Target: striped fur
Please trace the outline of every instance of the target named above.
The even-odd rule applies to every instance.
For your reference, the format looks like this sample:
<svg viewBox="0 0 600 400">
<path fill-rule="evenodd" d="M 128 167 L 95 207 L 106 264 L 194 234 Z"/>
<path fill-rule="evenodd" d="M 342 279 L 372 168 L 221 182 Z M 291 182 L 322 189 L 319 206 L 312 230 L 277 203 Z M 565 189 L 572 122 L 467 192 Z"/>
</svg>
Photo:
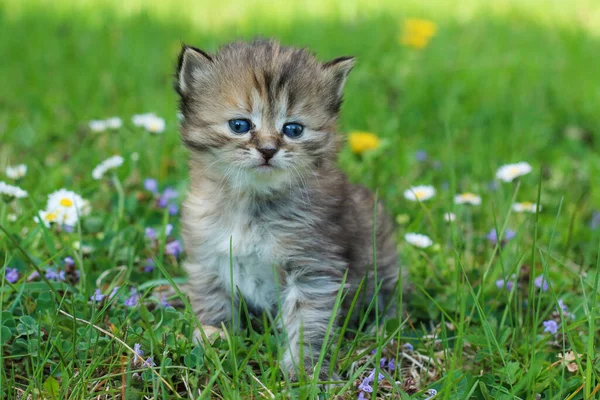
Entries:
<svg viewBox="0 0 600 400">
<path fill-rule="evenodd" d="M 234 305 L 239 304 L 240 293 L 251 310 L 280 315 L 290 341 L 282 362 L 284 371 L 293 376 L 301 364 L 312 374 L 322 344 L 335 302 L 343 277 L 347 272 L 348 300 L 365 275 L 368 283 L 364 298 L 367 304 L 374 294 L 373 269 L 373 225 L 374 196 L 367 189 L 350 184 L 335 165 L 339 140 L 335 129 L 341 103 L 343 83 L 355 60 L 345 57 L 323 64 L 306 50 L 284 47 L 273 41 L 255 41 L 250 43 L 232 43 L 212 55 L 190 47 L 183 47 L 178 68 L 176 88 L 181 98 L 181 110 L 184 116 L 181 129 L 182 142 L 190 149 L 190 189 L 183 207 L 183 231 L 188 257 L 186 267 L 190 280 L 189 294 L 195 311 L 203 324 L 216 325 L 232 320 L 239 323 L 236 309 L 232 309 L 231 292 L 235 293 Z M 397 281 L 398 271 L 392 225 L 380 203 L 377 207 L 376 237 L 378 278 L 382 282 L 381 303 L 389 301 Z M 250 119 L 254 127 L 248 134 L 236 135 L 230 131 L 227 121 L 234 118 Z M 280 133 L 285 122 L 300 122 L 306 129 L 299 139 L 290 139 Z M 269 147 L 277 150 L 267 171 L 257 167 L 264 162 L 257 148 Z"/>
</svg>

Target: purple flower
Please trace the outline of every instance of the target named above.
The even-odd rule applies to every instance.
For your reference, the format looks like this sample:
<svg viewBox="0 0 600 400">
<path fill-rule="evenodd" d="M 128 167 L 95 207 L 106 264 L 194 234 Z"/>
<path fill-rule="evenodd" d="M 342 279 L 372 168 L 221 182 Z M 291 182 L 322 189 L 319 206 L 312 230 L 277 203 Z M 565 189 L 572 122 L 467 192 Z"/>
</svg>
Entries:
<svg viewBox="0 0 600 400">
<path fill-rule="evenodd" d="M 102 292 L 98 289 L 96 289 L 94 293 L 90 298 L 90 300 L 98 302 L 102 301 L 104 299 L 105 295 L 101 293 Z"/>
<path fill-rule="evenodd" d="M 514 282 L 509 280 L 499 279 L 497 280 L 496 281 L 496 285 L 498 289 L 506 288 L 508 291 L 512 291 L 512 290 L 514 286 Z"/>
<path fill-rule="evenodd" d="M 38 273 L 40 272 L 34 271 L 27 277 L 27 281 L 30 281 L 39 278 L 40 274 Z"/>
<path fill-rule="evenodd" d="M 376 349 L 373 349 L 371 352 L 372 355 L 376 354 Z"/>
<path fill-rule="evenodd" d="M 360 393 L 359 391 L 359 394 L 357 398 L 357 400 L 366 400 L 366 398 L 364 394 L 365 393 L 361 391 Z"/>
<path fill-rule="evenodd" d="M 117 293 L 120 287 L 119 286 L 115 286 L 117 287 L 114 287 L 109 295 L 109 299 L 112 299 Z"/>
<path fill-rule="evenodd" d="M 166 295 L 162 295 L 161 300 L 160 302 L 163 307 L 168 308 L 173 307 L 167 302 L 166 297 Z"/>
<path fill-rule="evenodd" d="M 171 255 L 176 257 L 180 255 L 183 251 L 182 245 L 181 244 L 179 240 L 175 240 L 166 244 L 165 248 L 165 252 L 167 255 Z"/>
<path fill-rule="evenodd" d="M 6 280 L 10 283 L 14 283 L 18 281 L 19 277 L 19 274 L 17 269 L 15 268 L 9 268 L 7 267 L 5 271 L 5 276 Z"/>
<path fill-rule="evenodd" d="M 516 236 L 515 232 L 509 229 L 505 229 L 504 235 L 502 239 L 501 244 L 505 244 Z M 497 244 L 498 242 L 498 235 L 497 230 L 493 229 L 486 235 L 486 239 L 493 243 L 493 244 Z"/>
<path fill-rule="evenodd" d="M 151 258 L 147 258 L 146 261 L 146 263 L 144 267 L 144 272 L 148 273 L 153 271 L 155 267 L 155 264 L 153 259 Z"/>
<path fill-rule="evenodd" d="M 368 383 L 367 378 L 366 378 L 359 384 L 358 389 L 362 392 L 372 393 L 373 392 L 373 388 L 371 387 L 369 381 Z"/>
<path fill-rule="evenodd" d="M 403 346 L 404 350 L 407 352 L 413 352 L 414 350 L 414 349 L 413 345 L 409 343 L 405 343 Z"/>
<path fill-rule="evenodd" d="M 148 227 L 146 228 L 145 229 L 145 236 L 150 240 L 155 240 L 157 235 L 155 229 Z"/>
<path fill-rule="evenodd" d="M 177 206 L 178 205 L 173 203 L 168 206 L 168 211 L 169 215 L 174 216 L 178 214 L 179 212 L 179 207 Z"/>
<path fill-rule="evenodd" d="M 156 364 L 154 362 L 152 357 L 148 357 L 145 361 L 144 364 L 149 368 L 156 366 Z"/>
<path fill-rule="evenodd" d="M 396 367 L 395 366 L 395 359 L 393 358 L 391 359 L 390 360 L 388 364 L 388 368 L 390 371 L 394 371 Z"/>
<path fill-rule="evenodd" d="M 547 332 L 551 334 L 556 334 L 556 333 L 558 329 L 558 324 L 553 320 L 549 320 L 547 321 L 543 321 L 544 328 L 544 332 Z"/>
<path fill-rule="evenodd" d="M 75 228 L 74 226 L 70 225 L 63 224 L 62 226 L 62 230 L 67 233 L 71 233 L 74 232 Z"/>
<path fill-rule="evenodd" d="M 178 197 L 178 193 L 172 188 L 171 187 L 167 187 L 163 192 L 157 202 L 157 206 L 161 208 L 165 208 L 169 205 L 170 201 Z"/>
<path fill-rule="evenodd" d="M 415 154 L 415 159 L 418 161 L 422 162 L 426 160 L 428 156 L 426 152 L 423 150 L 418 150 Z"/>
<path fill-rule="evenodd" d="M 138 356 L 142 357 L 144 355 L 144 351 L 141 349 L 141 345 L 139 343 L 135 343 L 137 344 L 134 344 L 134 351 Z"/>
<path fill-rule="evenodd" d="M 65 265 L 70 267 L 74 267 L 75 266 L 75 262 L 73 258 L 68 256 L 69 257 L 65 257 L 64 262 Z"/>
<path fill-rule="evenodd" d="M 130 297 L 129 297 L 125 300 L 124 305 L 128 307 L 133 307 L 138 305 L 139 301 L 139 296 L 137 292 L 133 287 L 130 292 Z"/>
<path fill-rule="evenodd" d="M 590 228 L 593 230 L 595 230 L 599 228 L 600 226 L 600 212 L 598 211 L 594 211 L 590 222 Z"/>
<path fill-rule="evenodd" d="M 56 269 L 52 268 L 48 268 L 45 274 L 46 279 L 51 280 L 60 281 L 64 281 L 65 279 L 65 271 L 57 271 Z"/>
<path fill-rule="evenodd" d="M 541 275 L 537 277 L 536 277 L 534 281 L 534 285 L 538 288 L 545 292 L 546 291 L 548 290 L 548 280 L 543 277 L 545 276 Z"/>
<path fill-rule="evenodd" d="M 167 237 L 171 234 L 173 229 L 173 225 L 171 224 L 167 224 L 165 230 L 165 236 L 167 236 Z"/>
<path fill-rule="evenodd" d="M 158 191 L 158 183 L 155 179 L 151 178 L 146 178 L 143 183 L 146 190 L 151 192 L 153 193 L 157 193 Z"/>
<path fill-rule="evenodd" d="M 384 368 L 386 366 L 387 358 L 383 357 L 382 357 L 380 361 L 380 368 Z"/>
<path fill-rule="evenodd" d="M 430 389 L 426 391 L 426 395 L 429 396 L 425 399 L 423 400 L 430 400 L 434 398 L 437 394 L 437 390 L 433 389 Z"/>
</svg>

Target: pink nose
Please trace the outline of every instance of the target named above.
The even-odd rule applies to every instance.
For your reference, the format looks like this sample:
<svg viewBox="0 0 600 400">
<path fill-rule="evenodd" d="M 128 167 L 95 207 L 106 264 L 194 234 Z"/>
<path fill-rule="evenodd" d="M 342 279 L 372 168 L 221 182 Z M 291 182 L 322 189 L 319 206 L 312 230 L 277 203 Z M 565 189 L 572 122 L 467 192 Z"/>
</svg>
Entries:
<svg viewBox="0 0 600 400">
<path fill-rule="evenodd" d="M 269 161 L 277 152 L 279 150 L 276 148 L 258 148 L 257 150 L 262 154 L 265 160 L 265 161 Z"/>
</svg>

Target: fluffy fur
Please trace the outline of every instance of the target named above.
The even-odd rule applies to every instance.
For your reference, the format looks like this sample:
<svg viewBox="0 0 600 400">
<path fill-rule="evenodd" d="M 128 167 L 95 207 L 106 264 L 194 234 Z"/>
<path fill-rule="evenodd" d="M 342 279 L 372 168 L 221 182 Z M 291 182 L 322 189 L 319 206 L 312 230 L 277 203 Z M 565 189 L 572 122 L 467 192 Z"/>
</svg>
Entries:
<svg viewBox="0 0 600 400">
<path fill-rule="evenodd" d="M 341 103 L 344 82 L 355 61 L 350 57 L 342 57 L 323 64 L 305 50 L 282 46 L 274 41 L 256 41 L 249 43 L 233 43 L 210 55 L 195 48 L 184 46 L 178 64 L 176 88 L 181 98 L 181 110 L 184 116 L 181 128 L 181 140 L 190 150 L 190 189 L 183 207 L 183 234 L 188 256 L 185 266 L 190 280 L 189 297 L 202 324 L 219 326 L 223 322 L 240 320 L 237 314 L 240 294 L 251 310 L 280 316 L 289 341 L 282 363 L 283 370 L 293 376 L 301 365 L 312 374 L 324 340 L 338 291 L 345 273 L 349 292 L 343 305 L 347 308 L 360 281 L 366 276 L 365 302 L 369 302 L 376 291 L 373 279 L 373 226 L 374 196 L 366 189 L 348 183 L 345 176 L 335 166 L 338 143 L 336 123 Z M 378 281 L 382 284 L 379 304 L 388 303 L 396 285 L 398 272 L 392 226 L 382 207 L 378 203 L 376 231 Z M 253 129 L 242 135 L 231 132 L 227 121 L 238 118 L 251 120 Z M 303 135 L 295 140 L 282 135 L 282 126 L 290 121 L 304 126 Z M 260 149 L 277 150 L 267 165 Z"/>
</svg>

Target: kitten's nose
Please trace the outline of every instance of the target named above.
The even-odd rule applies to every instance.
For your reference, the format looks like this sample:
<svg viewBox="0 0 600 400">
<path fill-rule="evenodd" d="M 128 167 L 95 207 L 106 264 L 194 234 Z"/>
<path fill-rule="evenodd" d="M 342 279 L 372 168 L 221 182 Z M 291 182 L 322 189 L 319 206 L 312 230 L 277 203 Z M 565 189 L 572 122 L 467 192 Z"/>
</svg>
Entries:
<svg viewBox="0 0 600 400">
<path fill-rule="evenodd" d="M 263 156 L 266 162 L 267 162 L 277 153 L 278 149 L 276 148 L 257 148 L 257 149 Z"/>
</svg>

